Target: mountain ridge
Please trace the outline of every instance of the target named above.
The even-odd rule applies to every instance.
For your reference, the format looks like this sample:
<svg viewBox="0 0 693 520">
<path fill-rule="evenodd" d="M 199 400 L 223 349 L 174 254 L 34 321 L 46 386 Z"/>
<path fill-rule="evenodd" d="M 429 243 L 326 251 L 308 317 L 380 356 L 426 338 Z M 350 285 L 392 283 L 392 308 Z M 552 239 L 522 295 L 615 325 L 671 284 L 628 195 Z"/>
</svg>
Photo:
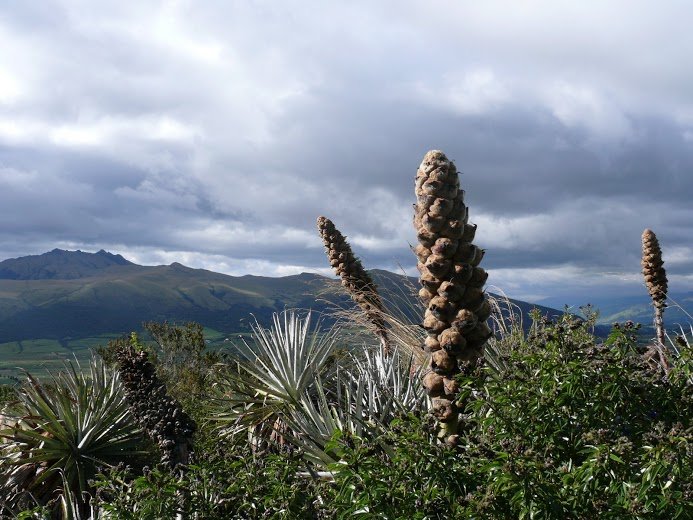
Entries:
<svg viewBox="0 0 693 520">
<path fill-rule="evenodd" d="M 38 255 L 31 255 L 22 257 L 6 259 L 0 263 L 0 279 L 19 280 L 74 279 L 83 278 L 102 270 L 114 266 L 136 265 L 118 254 L 112 254 L 102 249 L 96 253 L 90 253 L 79 250 L 71 251 L 56 248 L 51 251 Z"/>
<path fill-rule="evenodd" d="M 273 313 L 288 308 L 309 308 L 322 312 L 331 306 L 348 307 L 352 303 L 338 281 L 312 272 L 274 278 L 254 275 L 232 276 L 203 269 L 194 269 L 175 262 L 169 265 L 142 266 L 103 250 L 96 253 L 55 249 L 47 253 L 6 260 L 0 263 L 5 275 L 0 277 L 0 343 L 38 338 L 58 339 L 87 337 L 105 333 L 126 333 L 140 329 L 143 321 L 198 322 L 213 329 L 228 332 L 246 332 L 251 313 L 261 322 L 268 321 Z M 416 298 L 403 289 L 407 283 L 416 286 L 416 280 L 387 271 L 373 270 L 371 274 L 384 293 L 411 300 L 402 307 L 419 308 Z M 525 313 L 532 308 L 537 307 L 545 314 L 562 314 L 558 310 L 512 299 Z"/>
</svg>

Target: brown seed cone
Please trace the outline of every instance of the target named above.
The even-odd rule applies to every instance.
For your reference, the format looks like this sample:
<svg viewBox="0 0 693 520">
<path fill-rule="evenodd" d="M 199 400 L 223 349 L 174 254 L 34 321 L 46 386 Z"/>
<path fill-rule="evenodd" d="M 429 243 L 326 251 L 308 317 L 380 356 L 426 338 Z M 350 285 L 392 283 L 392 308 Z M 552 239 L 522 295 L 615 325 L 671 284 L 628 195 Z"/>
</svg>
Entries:
<svg viewBox="0 0 693 520">
<path fill-rule="evenodd" d="M 668 287 L 668 282 L 663 264 L 662 254 L 660 246 L 656 236 L 651 230 L 645 229 L 642 235 L 642 240 L 643 254 L 641 263 L 644 277 L 648 291 L 652 299 L 654 306 L 661 309 L 665 307 Z"/>
<path fill-rule="evenodd" d="M 383 317 L 384 309 L 382 301 L 377 291 L 377 287 L 359 260 L 354 254 L 345 237 L 336 228 L 332 221 L 321 215 L 317 220 L 317 226 L 326 249 L 326 253 L 331 265 L 340 277 L 343 285 L 349 293 L 352 298 L 366 314 L 366 318 L 373 326 L 385 353 L 390 353 L 390 344 L 386 329 L 385 321 Z"/>
<path fill-rule="evenodd" d="M 457 372 L 457 366 L 455 358 L 444 350 L 439 350 L 432 353 L 431 360 L 431 367 L 434 372 L 444 375 L 451 375 Z"/>
<path fill-rule="evenodd" d="M 665 371 L 669 371 L 669 366 L 664 345 L 665 337 L 665 332 L 663 318 L 663 314 L 666 303 L 668 284 L 665 270 L 663 264 L 662 254 L 660 246 L 656 236 L 651 230 L 645 229 L 642 236 L 643 255 L 641 264 L 643 269 L 643 274 L 647 288 L 652 300 L 655 310 L 654 322 L 657 339 L 657 343 L 655 348 L 659 354 L 660 362 Z"/>
<path fill-rule="evenodd" d="M 179 403 L 168 395 L 165 383 L 160 380 L 156 374 L 154 365 L 149 361 L 146 352 L 137 350 L 132 344 L 124 344 L 115 352 L 115 357 L 129 407 L 136 420 L 160 449 L 163 463 L 173 469 L 180 464 L 187 465 L 192 448 L 192 437 L 197 425 L 183 410 Z"/>
<path fill-rule="evenodd" d="M 437 336 L 427 336 L 424 343 L 426 351 L 431 353 L 439 350 L 442 348 L 438 340 Z"/>
<path fill-rule="evenodd" d="M 443 378 L 443 384 L 444 394 L 447 396 L 456 396 L 459 391 L 459 383 L 455 379 Z"/>
<path fill-rule="evenodd" d="M 419 244 L 414 250 L 419 262 L 420 282 L 423 287 L 419 294 L 427 307 L 423 324 L 429 335 L 426 341 L 426 350 L 431 353 L 431 371 L 426 386 L 432 398 L 441 396 L 437 376 L 445 376 L 444 393 L 448 399 L 435 399 L 434 413 L 442 423 L 456 423 L 457 411 L 452 402 L 457 391 L 453 376 L 459 372 L 458 360 L 471 359 L 482 355 L 487 329 L 484 322 L 489 316 L 490 308 L 482 289 L 487 277 L 486 272 L 478 266 L 483 257 L 483 250 L 472 244 L 477 226 L 468 223 L 468 209 L 464 203 L 464 192 L 460 189 L 457 171 L 453 163 L 440 151 L 430 151 L 425 156 L 417 172 L 415 184 L 416 203 L 414 207 L 414 220 Z M 436 385 L 430 384 L 435 379 Z"/>
</svg>

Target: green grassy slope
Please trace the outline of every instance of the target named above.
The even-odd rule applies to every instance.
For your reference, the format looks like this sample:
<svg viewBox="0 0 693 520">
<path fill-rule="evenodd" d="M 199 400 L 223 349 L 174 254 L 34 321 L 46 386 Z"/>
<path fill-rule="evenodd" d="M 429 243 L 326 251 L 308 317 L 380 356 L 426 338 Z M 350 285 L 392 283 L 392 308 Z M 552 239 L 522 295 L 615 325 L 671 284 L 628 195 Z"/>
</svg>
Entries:
<svg viewBox="0 0 693 520">
<path fill-rule="evenodd" d="M 289 307 L 316 307 L 316 296 L 332 281 L 317 275 L 304 274 L 277 279 L 251 276 L 233 277 L 199 269 L 192 269 L 176 264 L 168 266 L 147 267 L 134 265 L 109 267 L 101 270 L 98 275 L 69 280 L 0 280 L 0 342 L 40 338 L 62 339 L 67 338 L 82 338 L 107 332 L 125 332 L 138 329 L 142 321 L 198 321 L 214 329 L 230 331 L 243 330 L 242 322 L 252 313 L 262 320 L 274 311 Z"/>
</svg>

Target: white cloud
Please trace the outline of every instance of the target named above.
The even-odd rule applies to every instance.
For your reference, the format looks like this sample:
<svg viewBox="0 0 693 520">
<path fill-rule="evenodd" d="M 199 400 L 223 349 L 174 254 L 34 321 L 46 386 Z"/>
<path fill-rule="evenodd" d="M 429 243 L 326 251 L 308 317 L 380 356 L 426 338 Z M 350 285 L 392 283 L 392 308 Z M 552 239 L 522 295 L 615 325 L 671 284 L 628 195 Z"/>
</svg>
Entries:
<svg viewBox="0 0 693 520">
<path fill-rule="evenodd" d="M 552 113 L 565 125 L 569 127 L 579 127 L 586 130 L 592 141 L 597 142 L 621 141 L 629 138 L 633 131 L 626 115 L 620 108 L 616 99 L 607 97 L 591 87 L 575 85 L 562 81 L 555 83 L 548 88 L 547 101 Z"/>
<path fill-rule="evenodd" d="M 0 69 L 0 104 L 11 104 L 22 95 L 22 89 L 20 83 L 12 74 Z"/>
<path fill-rule="evenodd" d="M 417 82 L 415 91 L 417 95 L 427 103 L 442 108 L 451 110 L 460 115 L 478 115 L 498 109 L 511 98 L 509 89 L 496 75 L 490 68 L 478 68 L 462 73 L 452 71 L 443 75 L 440 84 L 431 84 L 430 80 Z"/>
</svg>

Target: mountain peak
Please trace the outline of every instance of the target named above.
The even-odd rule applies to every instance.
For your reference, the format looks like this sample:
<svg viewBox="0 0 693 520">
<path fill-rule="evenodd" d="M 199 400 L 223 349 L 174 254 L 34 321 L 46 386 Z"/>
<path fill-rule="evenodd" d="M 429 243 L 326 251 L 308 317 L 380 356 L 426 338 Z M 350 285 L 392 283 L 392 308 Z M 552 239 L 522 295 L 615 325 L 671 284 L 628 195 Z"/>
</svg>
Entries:
<svg viewBox="0 0 693 520">
<path fill-rule="evenodd" d="M 56 248 L 46 253 L 10 259 L 0 262 L 0 279 L 23 280 L 62 279 L 77 279 L 91 276 L 104 269 L 114 266 L 121 266 L 136 265 L 121 256 L 110 253 L 102 249 L 96 253 L 84 252 L 80 250 L 72 251 Z"/>
</svg>

